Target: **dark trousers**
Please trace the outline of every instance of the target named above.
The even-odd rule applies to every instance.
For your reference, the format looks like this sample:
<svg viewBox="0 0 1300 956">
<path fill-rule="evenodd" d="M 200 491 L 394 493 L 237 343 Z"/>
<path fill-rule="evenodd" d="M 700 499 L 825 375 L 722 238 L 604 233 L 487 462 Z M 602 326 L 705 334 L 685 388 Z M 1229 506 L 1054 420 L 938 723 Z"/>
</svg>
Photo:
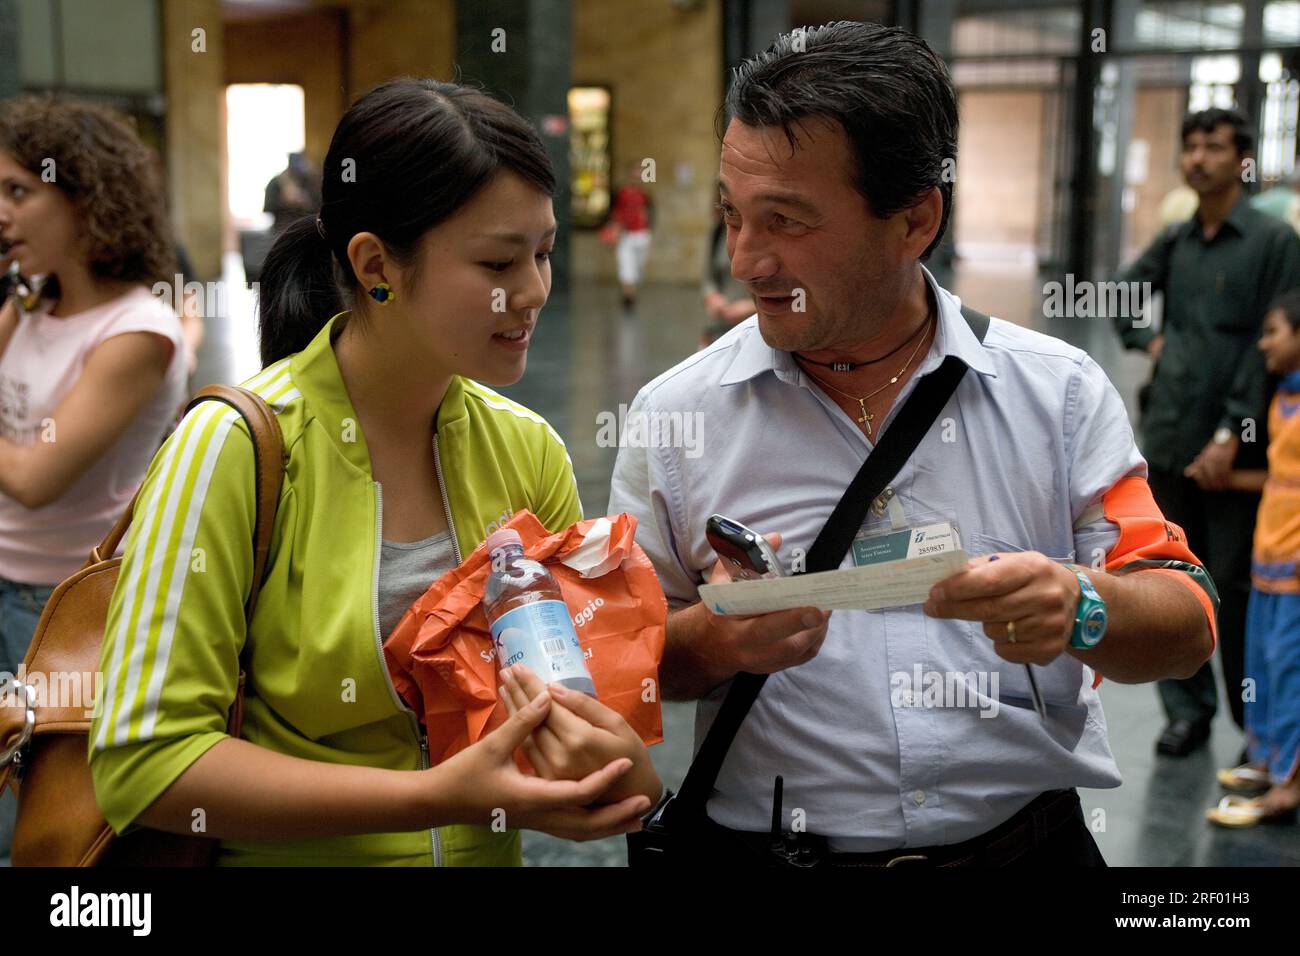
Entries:
<svg viewBox="0 0 1300 956">
<path fill-rule="evenodd" d="M 1205 491 L 1182 474 L 1151 468 L 1149 482 L 1153 495 L 1166 518 L 1184 529 L 1190 549 L 1201 560 L 1215 584 L 1221 602 L 1218 617 L 1218 648 L 1224 673 L 1226 695 L 1234 722 L 1244 730 L 1244 705 L 1241 692 L 1244 673 L 1245 624 L 1250 588 L 1250 566 L 1254 527 L 1261 495 L 1236 491 Z M 1189 679 L 1159 681 L 1158 690 L 1168 720 L 1210 721 L 1217 711 L 1217 694 L 1212 668 L 1208 661 Z"/>
</svg>

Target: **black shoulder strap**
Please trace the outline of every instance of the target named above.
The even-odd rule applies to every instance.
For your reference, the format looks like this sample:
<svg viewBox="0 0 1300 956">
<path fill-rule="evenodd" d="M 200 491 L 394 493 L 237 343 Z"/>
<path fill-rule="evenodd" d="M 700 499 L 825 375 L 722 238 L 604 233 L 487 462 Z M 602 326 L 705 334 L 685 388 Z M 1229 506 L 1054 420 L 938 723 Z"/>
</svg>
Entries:
<svg viewBox="0 0 1300 956">
<path fill-rule="evenodd" d="M 819 534 L 807 556 L 806 572 L 833 570 L 840 565 L 864 519 L 869 506 L 904 465 L 954 393 L 968 367 L 960 359 L 949 355 L 937 370 L 921 378 L 891 426 L 871 451 Z M 768 677 L 764 674 L 739 673 L 733 679 L 719 711 L 689 769 L 680 791 L 674 813 L 703 814 L 722 764 L 738 730 Z M 963 306 L 962 314 L 982 344 L 991 321 L 988 316 Z"/>
</svg>

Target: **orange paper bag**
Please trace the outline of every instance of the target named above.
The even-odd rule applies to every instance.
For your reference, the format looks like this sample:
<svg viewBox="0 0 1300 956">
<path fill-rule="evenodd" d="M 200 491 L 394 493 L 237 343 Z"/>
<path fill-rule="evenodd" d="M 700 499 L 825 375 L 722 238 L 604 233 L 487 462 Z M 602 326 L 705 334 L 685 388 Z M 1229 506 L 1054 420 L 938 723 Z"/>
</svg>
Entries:
<svg viewBox="0 0 1300 956">
<path fill-rule="evenodd" d="M 560 532 L 550 534 L 530 511 L 517 512 L 505 526 L 520 533 L 527 557 L 544 563 L 559 582 L 600 701 L 620 714 L 648 745 L 662 741 L 658 670 L 664 647 L 667 603 L 651 561 L 634 541 L 636 518 L 627 514 L 583 520 Z M 442 575 L 413 603 L 385 643 L 385 656 L 398 693 L 422 718 L 427 730 L 430 760 L 435 764 L 457 753 L 503 723 L 507 714 L 496 693 L 499 685 L 496 656 L 482 601 L 491 567 L 485 543 L 480 545 L 460 566 Z"/>
</svg>

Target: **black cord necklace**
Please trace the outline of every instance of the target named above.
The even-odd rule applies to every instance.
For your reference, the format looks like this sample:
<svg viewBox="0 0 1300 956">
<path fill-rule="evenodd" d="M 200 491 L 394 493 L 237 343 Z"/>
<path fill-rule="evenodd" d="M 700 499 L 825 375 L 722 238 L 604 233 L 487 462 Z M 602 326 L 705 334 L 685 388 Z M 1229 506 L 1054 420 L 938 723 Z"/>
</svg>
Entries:
<svg viewBox="0 0 1300 956">
<path fill-rule="evenodd" d="M 827 368 L 837 372 L 850 372 L 858 368 L 874 365 L 887 359 L 896 354 L 914 340 L 917 335 L 925 331 L 929 326 L 928 320 L 910 337 L 902 342 L 892 350 L 876 359 L 860 362 L 821 362 L 810 359 L 795 352 L 796 357 L 803 362 Z"/>
</svg>

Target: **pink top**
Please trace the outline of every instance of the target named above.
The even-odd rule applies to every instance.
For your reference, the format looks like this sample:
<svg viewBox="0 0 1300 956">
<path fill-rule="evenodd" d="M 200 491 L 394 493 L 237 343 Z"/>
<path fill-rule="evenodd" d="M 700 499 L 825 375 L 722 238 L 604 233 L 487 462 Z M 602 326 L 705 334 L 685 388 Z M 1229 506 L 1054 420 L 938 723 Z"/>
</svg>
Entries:
<svg viewBox="0 0 1300 956">
<path fill-rule="evenodd" d="M 22 317 L 0 359 L 0 437 L 24 446 L 43 438 L 43 424 L 78 382 L 90 353 L 106 339 L 129 332 L 153 332 L 170 340 L 175 348 L 162 386 L 114 445 L 55 502 L 32 510 L 0 492 L 0 577 L 27 584 L 55 584 L 78 570 L 129 502 L 175 418 L 188 384 L 178 315 L 141 285 L 107 303 L 72 316 L 54 317 L 41 313 Z"/>
</svg>

